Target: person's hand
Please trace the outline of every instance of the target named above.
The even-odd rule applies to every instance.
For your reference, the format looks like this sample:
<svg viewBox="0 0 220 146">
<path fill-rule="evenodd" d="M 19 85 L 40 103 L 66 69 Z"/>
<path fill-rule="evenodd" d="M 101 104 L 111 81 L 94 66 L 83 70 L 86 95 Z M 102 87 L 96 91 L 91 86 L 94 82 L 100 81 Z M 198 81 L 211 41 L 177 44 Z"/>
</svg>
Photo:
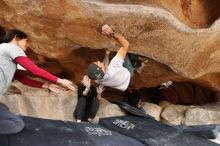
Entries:
<svg viewBox="0 0 220 146">
<path fill-rule="evenodd" d="M 48 88 L 49 90 L 54 92 L 57 93 L 62 92 L 60 91 L 65 91 L 65 89 L 55 84 L 49 84 Z"/>
<path fill-rule="evenodd" d="M 51 84 L 47 82 L 45 83 L 44 83 L 42 87 L 45 89 L 48 89 L 53 92 L 58 93 L 65 90 L 65 89 L 55 84 Z"/>
<path fill-rule="evenodd" d="M 111 53 L 110 49 L 106 48 L 104 48 L 106 56 L 107 55 L 109 55 Z"/>
<path fill-rule="evenodd" d="M 111 36 L 109 35 L 113 33 L 113 32 L 112 28 L 107 25 L 103 25 L 102 28 L 102 34 L 109 36 Z"/>
<path fill-rule="evenodd" d="M 71 90 L 74 91 L 75 91 L 75 88 L 72 84 L 72 82 L 66 79 L 61 79 L 59 77 L 57 82 L 64 86 L 65 87 L 66 87 Z"/>
<path fill-rule="evenodd" d="M 91 81 L 88 77 L 86 87 L 88 89 L 90 89 L 91 85 Z"/>
<path fill-rule="evenodd" d="M 82 82 L 84 86 L 86 86 L 87 89 L 90 89 L 91 85 L 91 81 L 87 75 L 86 74 L 83 78 Z"/>
<path fill-rule="evenodd" d="M 99 85 L 96 89 L 97 93 L 97 99 L 100 100 L 101 100 L 102 97 L 101 96 L 102 92 L 105 90 L 103 85 Z"/>
<path fill-rule="evenodd" d="M 97 94 L 101 95 L 101 93 L 105 90 L 103 85 L 100 85 L 96 88 Z"/>
</svg>

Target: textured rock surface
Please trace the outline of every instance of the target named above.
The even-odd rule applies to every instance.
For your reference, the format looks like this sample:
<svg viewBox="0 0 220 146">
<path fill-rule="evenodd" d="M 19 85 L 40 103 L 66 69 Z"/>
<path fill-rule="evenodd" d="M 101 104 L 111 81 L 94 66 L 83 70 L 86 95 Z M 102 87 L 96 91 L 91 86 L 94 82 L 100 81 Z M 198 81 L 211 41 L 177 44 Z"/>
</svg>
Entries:
<svg viewBox="0 0 220 146">
<path fill-rule="evenodd" d="M 194 125 L 211 124 L 220 124 L 220 103 L 212 103 L 214 104 L 210 104 L 202 106 L 196 108 L 188 109 L 185 114 L 185 124 L 188 125 Z"/>
<path fill-rule="evenodd" d="M 153 117 L 157 120 L 160 121 L 160 119 L 161 107 L 155 104 L 145 102 L 143 105 L 143 107 L 147 114 L 151 115 Z"/>
<path fill-rule="evenodd" d="M 59 93 L 54 93 L 47 91 L 49 90 L 37 89 L 25 86 L 18 82 L 14 82 L 10 88 L 5 96 L 0 97 L 0 102 L 4 103 L 9 107 L 11 111 L 17 114 L 21 114 L 26 116 L 30 116 L 43 118 L 50 119 L 70 121 L 75 121 L 75 118 L 73 118 L 73 113 L 75 109 L 78 99 L 77 101 L 77 96 L 76 92 L 66 91 Z M 99 118 L 105 117 L 120 116 L 126 115 L 125 114 L 116 104 L 112 104 L 103 98 L 100 102 L 100 107 L 94 122 L 98 122 Z"/>
<path fill-rule="evenodd" d="M 122 116 L 126 115 L 126 113 L 122 111 L 118 105 L 114 104 L 112 104 L 106 100 L 105 99 L 101 99 L 100 103 L 100 107 L 98 112 L 94 120 L 95 123 L 98 123 L 99 118 L 107 117 Z"/>
<path fill-rule="evenodd" d="M 186 112 L 188 108 L 190 108 L 189 106 L 175 105 L 169 105 L 169 106 L 165 108 L 161 114 L 161 118 L 163 122 L 168 124 L 175 125 L 179 125 L 184 124 L 185 116 L 185 112 Z"/>
<path fill-rule="evenodd" d="M 161 121 L 168 124 L 181 125 L 179 124 L 188 125 L 197 125 L 216 124 L 220 124 L 220 113 L 219 111 L 220 107 L 220 103 L 214 103 L 208 104 L 201 106 L 189 106 L 177 105 L 169 104 L 165 103 L 166 105 L 161 113 Z M 165 104 L 160 104 L 163 105 Z"/>
<path fill-rule="evenodd" d="M 73 117 L 73 113 L 77 103 L 77 94 L 74 92 L 67 91 L 56 94 L 57 93 L 52 93 L 46 90 L 41 89 L 37 89 L 25 86 L 18 82 L 14 82 L 8 90 L 7 94 L 0 98 L 0 102 L 2 102 L 9 106 L 10 110 L 15 113 L 24 115 L 49 119 L 53 119 L 71 121 L 76 121 Z M 100 102 L 100 107 L 96 116 L 93 122 L 98 122 L 99 118 L 117 116 L 122 116 L 127 114 L 121 110 L 116 104 L 113 104 L 103 98 L 102 98 Z M 143 106 L 147 113 L 152 116 L 157 120 L 160 120 L 161 107 L 155 104 L 149 103 L 144 103 Z"/>
<path fill-rule="evenodd" d="M 165 0 L 92 0 L 95 1 L 102 1 L 110 3 L 114 3 L 129 4 L 148 5 L 151 5 L 163 8 L 169 11 L 179 19 L 186 24 L 187 24 L 193 27 L 204 27 L 208 26 L 213 23 L 213 21 L 217 19 L 220 13 L 219 9 L 217 8 L 220 6 L 220 2 L 217 0 L 212 1 L 204 0 L 203 1 L 199 0 L 180 0 L 176 1 L 170 0 L 163 1 Z"/>
<path fill-rule="evenodd" d="M 162 109 L 162 111 L 167 107 L 170 105 L 171 105 L 171 103 L 167 101 L 160 101 L 159 105 Z"/>
<path fill-rule="evenodd" d="M 4 103 L 9 106 L 10 110 L 15 113 L 24 115 L 28 116 L 39 117 L 49 119 L 65 120 L 69 121 L 73 121 L 73 117 L 72 114 L 75 108 L 77 101 L 77 95 L 73 92 L 67 91 L 57 94 L 50 92 L 46 90 L 41 90 L 25 86 L 20 83 L 15 83 L 13 84 L 17 89 L 15 90 L 20 90 L 21 94 L 17 94 L 9 93 L 10 91 L 4 96 L 0 97 L 0 101 Z"/>
<path fill-rule="evenodd" d="M 37 89 L 25 86 L 18 82 L 14 82 L 8 91 L 6 95 L 0 98 L 0 102 L 2 102 L 9 106 L 10 110 L 15 113 L 30 116 L 51 119 L 55 119 L 71 121 L 75 121 L 72 114 L 76 106 L 77 100 L 77 95 L 75 92 L 65 91 L 57 94 L 41 89 Z M 144 102 L 143 107 L 148 114 L 152 116 L 157 120 L 161 121 L 165 123 L 178 125 L 179 124 L 191 125 L 212 124 L 220 124 L 220 103 L 214 103 L 208 104 L 201 106 L 187 106 L 170 104 L 169 102 L 160 102 L 160 106 L 150 103 Z M 126 114 L 116 105 L 111 103 L 104 99 L 102 99 L 100 103 L 100 108 L 94 121 L 97 122 L 99 118 L 106 117 L 117 116 L 121 116 Z"/>
<path fill-rule="evenodd" d="M 154 86 L 168 80 L 175 80 L 196 79 L 195 82 L 212 89 L 220 89 L 219 74 L 220 67 L 219 65 L 220 61 L 219 57 L 220 25 L 219 21 L 214 22 L 219 15 L 219 11 L 218 7 L 220 2 L 216 0 L 210 1 L 207 0 L 203 1 L 197 0 L 193 1 L 189 0 L 186 1 L 182 0 L 174 2 L 170 0 L 166 1 L 158 0 L 159 1 L 151 0 L 122 0 L 118 1 L 112 0 L 84 0 L 80 1 L 76 0 L 72 1 L 67 0 L 59 1 L 27 0 L 18 1 L 16 0 L 2 0 L 0 7 L 0 25 L 5 29 L 14 28 L 18 28 L 28 33 L 31 37 L 33 51 L 40 56 L 41 63 L 46 62 L 45 57 L 55 60 L 61 66 L 70 73 L 72 78 L 76 81 L 79 81 L 79 77 L 85 70 L 88 63 L 96 59 L 95 54 L 99 59 L 103 54 L 98 51 L 92 51 L 87 54 L 85 48 L 81 47 L 87 47 L 95 49 L 106 47 L 116 50 L 115 42 L 102 36 L 97 30 L 103 23 L 107 23 L 120 32 L 130 41 L 130 50 L 152 58 L 157 61 L 167 65 L 168 66 L 158 65 L 155 68 L 155 63 L 151 63 L 144 69 L 143 74 L 137 76 L 134 82 L 138 86 Z M 196 27 L 209 27 L 201 29 L 192 29 Z M 79 68 L 79 62 L 82 68 Z M 140 79 L 140 84 L 137 83 Z"/>
</svg>

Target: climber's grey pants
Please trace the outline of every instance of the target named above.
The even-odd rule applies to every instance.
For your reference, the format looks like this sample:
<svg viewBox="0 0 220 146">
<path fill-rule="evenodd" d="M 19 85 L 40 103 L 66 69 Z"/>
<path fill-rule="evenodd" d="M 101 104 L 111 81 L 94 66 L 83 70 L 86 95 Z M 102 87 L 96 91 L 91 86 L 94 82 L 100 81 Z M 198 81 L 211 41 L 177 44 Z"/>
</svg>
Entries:
<svg viewBox="0 0 220 146">
<path fill-rule="evenodd" d="M 11 112 L 7 109 L 0 106 L 0 135 L 2 135 L 15 134 L 23 130 L 24 126 L 24 124 L 23 120 L 16 115 Z"/>
<path fill-rule="evenodd" d="M 127 54 L 124 60 L 123 66 L 128 69 L 128 70 L 130 73 L 130 77 L 133 77 L 134 73 L 134 69 L 132 65 L 131 61 L 128 55 L 129 54 Z"/>
</svg>

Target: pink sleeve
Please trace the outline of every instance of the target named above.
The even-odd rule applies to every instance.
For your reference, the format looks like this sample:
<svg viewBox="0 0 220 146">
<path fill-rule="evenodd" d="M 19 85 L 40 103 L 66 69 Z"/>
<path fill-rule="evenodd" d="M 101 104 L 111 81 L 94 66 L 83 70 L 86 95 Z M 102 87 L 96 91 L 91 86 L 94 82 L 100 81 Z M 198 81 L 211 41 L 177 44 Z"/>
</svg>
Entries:
<svg viewBox="0 0 220 146">
<path fill-rule="evenodd" d="M 26 76 L 26 75 L 19 70 L 17 70 L 14 77 L 15 79 L 26 85 L 37 88 L 42 88 L 43 83 L 30 79 L 27 77 Z"/>
<path fill-rule="evenodd" d="M 46 71 L 42 69 L 37 66 L 28 58 L 23 56 L 20 56 L 16 58 L 15 57 L 15 61 L 24 68 L 26 69 L 33 74 L 37 76 L 52 82 L 57 83 L 58 77 L 57 77 Z"/>
</svg>

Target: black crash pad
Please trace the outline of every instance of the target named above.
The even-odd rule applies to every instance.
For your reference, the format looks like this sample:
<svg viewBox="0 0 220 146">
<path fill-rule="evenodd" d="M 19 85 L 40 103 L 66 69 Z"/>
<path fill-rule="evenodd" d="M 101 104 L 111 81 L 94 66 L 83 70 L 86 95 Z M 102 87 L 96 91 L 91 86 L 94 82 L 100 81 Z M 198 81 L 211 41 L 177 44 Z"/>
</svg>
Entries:
<svg viewBox="0 0 220 146">
<path fill-rule="evenodd" d="M 129 114 L 137 116 L 144 117 L 153 118 L 153 119 L 155 118 L 151 116 L 146 114 L 145 112 L 130 105 L 124 102 L 122 102 L 114 101 L 113 103 L 118 105 L 121 109 Z"/>
<path fill-rule="evenodd" d="M 151 118 L 144 117 L 130 116 L 121 116 L 119 117 L 103 118 L 99 120 L 99 124 L 104 127 L 113 131 L 115 131 L 135 139 L 143 143 L 148 146 L 216 146 L 219 145 L 215 143 L 205 139 L 192 135 L 183 132 L 173 127 L 159 122 Z"/>
<path fill-rule="evenodd" d="M 200 125 L 192 126 L 176 125 L 172 127 L 179 129 L 178 130 L 186 132 L 186 133 L 194 135 L 202 138 L 209 139 L 215 139 L 217 136 L 220 130 L 220 125 L 215 124 L 212 124 L 208 125 Z M 120 108 L 129 114 L 137 116 L 152 118 L 155 119 L 152 116 L 148 115 L 144 112 L 134 107 L 133 107 L 126 103 L 118 102 L 113 102 L 118 105 L 119 105 Z"/>
<path fill-rule="evenodd" d="M 96 124 L 86 123 L 75 123 L 59 121 L 42 119 L 27 117 L 22 117 L 25 123 L 25 127 L 23 131 L 17 134 L 8 136 L 0 136 L 0 146 L 142 146 L 144 145 L 140 142 L 128 137 L 117 133 L 102 127 L 102 126 Z"/>
<path fill-rule="evenodd" d="M 208 125 L 204 125 L 188 126 L 180 125 L 172 126 L 187 133 L 198 136 L 199 137 L 207 139 L 216 139 L 217 136 L 220 130 L 220 125 L 215 124 L 212 124 Z"/>
</svg>

